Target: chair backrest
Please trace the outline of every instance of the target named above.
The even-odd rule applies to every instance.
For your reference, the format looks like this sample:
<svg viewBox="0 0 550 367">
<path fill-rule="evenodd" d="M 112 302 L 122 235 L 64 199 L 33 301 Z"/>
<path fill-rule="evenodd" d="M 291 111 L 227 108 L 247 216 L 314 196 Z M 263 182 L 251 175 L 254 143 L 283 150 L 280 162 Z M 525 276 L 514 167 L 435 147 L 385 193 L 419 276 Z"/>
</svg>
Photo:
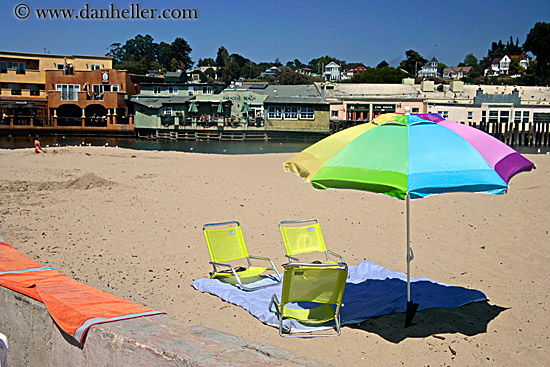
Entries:
<svg viewBox="0 0 550 367">
<path fill-rule="evenodd" d="M 310 220 L 288 221 L 283 221 L 279 223 L 279 227 L 287 254 L 287 255 L 291 256 L 305 253 L 316 252 L 325 252 L 327 251 L 320 225 L 317 219 L 308 219 Z"/>
<path fill-rule="evenodd" d="M 203 227 L 203 231 L 207 244 L 211 259 L 214 262 L 221 262 L 241 259 L 249 256 L 245 243 L 240 224 L 236 221 L 206 224 Z"/>
<path fill-rule="evenodd" d="M 311 302 L 341 305 L 348 272 L 347 265 L 342 263 L 328 264 L 314 264 L 290 263 L 285 265 L 281 301 L 281 306 L 293 302 Z"/>
</svg>

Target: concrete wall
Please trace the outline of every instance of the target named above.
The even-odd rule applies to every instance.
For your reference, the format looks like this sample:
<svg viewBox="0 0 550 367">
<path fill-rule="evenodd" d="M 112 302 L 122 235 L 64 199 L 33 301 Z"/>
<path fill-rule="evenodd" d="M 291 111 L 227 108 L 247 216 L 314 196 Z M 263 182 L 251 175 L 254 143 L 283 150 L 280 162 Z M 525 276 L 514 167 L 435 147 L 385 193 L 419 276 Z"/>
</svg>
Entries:
<svg viewBox="0 0 550 367">
<path fill-rule="evenodd" d="M 90 328 L 83 345 L 79 345 L 76 341 L 59 329 L 51 318 L 43 303 L 0 286 L 0 331 L 7 336 L 9 345 L 8 358 L 8 366 L 33 366 L 46 367 L 81 366 L 85 367 L 124 366 L 160 366 L 282 366 L 286 365 L 301 366 L 316 366 L 322 363 L 264 344 L 251 341 L 162 315 L 145 317 L 96 325 Z M 278 331 L 273 327 L 273 332 L 276 336 Z"/>
<path fill-rule="evenodd" d="M 151 316 L 95 325 L 88 330 L 83 346 L 57 327 L 50 316 L 44 304 L 22 294 L 0 286 L 0 332 L 8 337 L 8 365 L 12 367 L 16 366 L 41 367 L 125 367 L 220 366 L 255 366 L 262 367 L 291 365 L 296 366 L 323 366 L 320 362 L 306 358 L 266 344 L 251 341 L 170 317 L 166 315 Z M 277 329 L 273 328 L 273 334 L 278 335 Z"/>
</svg>

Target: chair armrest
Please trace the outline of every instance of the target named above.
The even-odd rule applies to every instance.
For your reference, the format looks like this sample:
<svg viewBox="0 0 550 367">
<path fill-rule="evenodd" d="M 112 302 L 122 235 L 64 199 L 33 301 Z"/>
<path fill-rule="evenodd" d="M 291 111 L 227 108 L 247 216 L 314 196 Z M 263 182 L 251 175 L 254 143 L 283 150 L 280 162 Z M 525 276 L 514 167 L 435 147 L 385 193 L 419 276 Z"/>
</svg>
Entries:
<svg viewBox="0 0 550 367">
<path fill-rule="evenodd" d="M 229 268 L 232 272 L 233 274 L 236 278 L 240 278 L 239 277 L 235 269 L 232 265 L 223 263 L 213 262 L 209 262 L 210 264 L 214 266 L 214 270 L 215 268 L 215 266 L 220 266 Z M 215 273 L 217 272 L 216 270 Z"/>
<path fill-rule="evenodd" d="M 269 270 L 273 270 L 276 272 L 279 279 L 280 280 L 282 279 L 280 274 L 276 267 L 275 266 L 272 260 L 266 257 L 250 255 L 249 253 L 249 258 L 254 259 L 268 261 L 271 265 L 271 269 Z"/>
<path fill-rule="evenodd" d="M 285 257 L 289 258 L 291 261 L 300 262 L 300 260 L 298 258 L 290 256 L 291 255 L 285 255 Z"/>
<path fill-rule="evenodd" d="M 338 257 L 341 261 L 342 263 L 346 263 L 345 262 L 342 256 L 340 256 L 340 255 L 329 250 L 327 250 L 327 254 L 328 253 L 333 256 L 336 257 Z"/>
</svg>

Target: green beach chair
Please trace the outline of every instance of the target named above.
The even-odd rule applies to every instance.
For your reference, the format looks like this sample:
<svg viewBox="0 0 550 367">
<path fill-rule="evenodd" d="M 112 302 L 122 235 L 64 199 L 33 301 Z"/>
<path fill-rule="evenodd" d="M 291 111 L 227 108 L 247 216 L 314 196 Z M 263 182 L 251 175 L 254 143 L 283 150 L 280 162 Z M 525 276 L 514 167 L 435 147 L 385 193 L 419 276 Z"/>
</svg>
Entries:
<svg viewBox="0 0 550 367">
<path fill-rule="evenodd" d="M 281 297 L 280 302 L 274 293 L 269 306 L 271 312 L 274 305 L 278 317 L 279 331 L 280 336 L 287 337 L 316 337 L 337 336 L 341 334 L 340 325 L 340 310 L 349 267 L 344 263 L 322 264 L 292 263 L 284 264 L 284 272 Z M 302 323 L 317 325 L 321 324 L 330 325 L 332 320 L 336 334 L 300 334 L 291 330 L 283 332 L 283 319 L 293 319 Z M 307 302 L 308 309 L 298 308 L 294 305 L 300 302 Z"/>
<path fill-rule="evenodd" d="M 248 291 L 278 284 L 281 280 L 281 276 L 271 259 L 264 257 L 250 255 L 246 247 L 240 223 L 236 221 L 205 224 L 203 227 L 203 231 L 207 244 L 211 259 L 210 264 L 214 267 L 210 278 L 217 278 L 229 283 L 235 282 L 241 289 Z M 269 270 L 274 271 L 276 274 L 270 275 L 276 282 L 267 285 L 252 287 L 244 285 L 243 283 L 252 283 L 266 277 L 264 273 Z M 268 262 L 270 266 L 263 267 L 253 266 L 251 259 L 264 261 Z M 225 268 L 219 272 L 218 267 Z M 246 259 L 246 263 L 242 260 Z"/>
<path fill-rule="evenodd" d="M 283 221 L 279 222 L 279 227 L 284 245 L 286 250 L 286 257 L 293 261 L 297 262 L 301 261 L 294 255 L 317 252 L 325 253 L 326 262 L 332 262 L 329 255 L 338 258 L 338 262 L 345 263 L 343 257 L 338 254 L 331 251 L 327 250 L 319 222 L 317 219 L 307 219 L 305 220 Z"/>
</svg>

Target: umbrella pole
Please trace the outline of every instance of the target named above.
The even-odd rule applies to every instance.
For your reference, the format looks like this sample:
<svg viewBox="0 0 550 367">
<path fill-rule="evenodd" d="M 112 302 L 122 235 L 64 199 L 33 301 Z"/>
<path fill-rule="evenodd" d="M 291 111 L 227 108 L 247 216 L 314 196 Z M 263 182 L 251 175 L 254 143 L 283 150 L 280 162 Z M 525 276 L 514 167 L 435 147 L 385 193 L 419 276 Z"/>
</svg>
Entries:
<svg viewBox="0 0 550 367">
<path fill-rule="evenodd" d="M 412 259 L 411 257 L 410 236 L 410 197 L 408 192 L 407 191 L 406 200 L 406 216 L 407 224 L 406 228 L 407 242 L 407 302 L 408 304 L 411 300 L 410 291 L 410 263 Z"/>
<path fill-rule="evenodd" d="M 410 245 L 410 196 L 407 191 L 406 200 L 406 209 L 407 231 L 407 303 L 405 323 L 405 327 L 412 325 L 412 320 L 419 305 L 411 300 L 411 295 L 410 288 L 411 284 L 410 279 L 410 263 L 413 259 L 414 255 Z"/>
</svg>

